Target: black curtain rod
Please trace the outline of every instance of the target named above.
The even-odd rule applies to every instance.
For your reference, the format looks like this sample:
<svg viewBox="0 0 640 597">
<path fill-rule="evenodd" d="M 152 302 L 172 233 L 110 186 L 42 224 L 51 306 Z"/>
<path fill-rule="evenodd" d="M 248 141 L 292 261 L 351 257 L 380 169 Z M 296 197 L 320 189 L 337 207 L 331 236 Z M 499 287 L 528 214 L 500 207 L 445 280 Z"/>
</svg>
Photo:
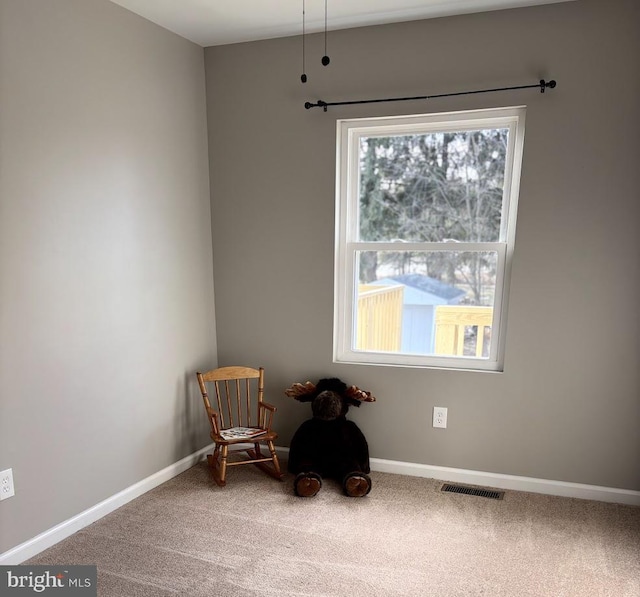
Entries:
<svg viewBox="0 0 640 597">
<path fill-rule="evenodd" d="M 315 103 L 305 102 L 304 107 L 308 109 L 321 106 L 326 113 L 329 106 L 337 106 L 374 103 L 432 99 L 455 96 L 515 90 L 533 88 L 539 88 L 541 93 L 544 93 L 546 88 L 552 89 L 556 87 L 556 80 L 546 81 L 542 79 L 536 84 L 488 89 L 449 93 L 432 95 L 408 97 L 361 100 L 338 102 L 326 102 L 320 99 Z"/>
</svg>

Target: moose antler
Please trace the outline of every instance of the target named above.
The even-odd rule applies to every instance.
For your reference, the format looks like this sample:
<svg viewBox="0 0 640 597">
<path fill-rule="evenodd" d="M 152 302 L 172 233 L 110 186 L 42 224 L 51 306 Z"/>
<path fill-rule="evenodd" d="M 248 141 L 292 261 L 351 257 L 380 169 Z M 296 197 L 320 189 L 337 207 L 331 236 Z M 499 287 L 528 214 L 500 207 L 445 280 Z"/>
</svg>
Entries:
<svg viewBox="0 0 640 597">
<path fill-rule="evenodd" d="M 292 384 L 284 393 L 288 396 L 300 401 L 305 402 L 312 401 L 317 390 L 317 386 L 308 380 L 305 384 L 297 383 Z M 363 390 L 353 385 L 344 390 L 339 391 L 343 398 L 349 401 L 349 403 L 355 406 L 359 406 L 363 402 L 373 402 L 377 400 L 370 392 Z M 337 381 L 344 387 L 345 384 L 339 380 L 321 380 L 320 384 L 329 381 Z"/>
<path fill-rule="evenodd" d="M 377 400 L 370 392 L 362 390 L 357 387 L 352 385 L 347 390 L 345 394 L 347 398 L 355 400 L 362 402 L 372 402 Z"/>
<path fill-rule="evenodd" d="M 283 393 L 288 396 L 294 398 L 298 400 L 311 394 L 315 392 L 316 388 L 315 384 L 309 381 L 308 381 L 303 384 L 299 383 L 295 383 Z"/>
</svg>

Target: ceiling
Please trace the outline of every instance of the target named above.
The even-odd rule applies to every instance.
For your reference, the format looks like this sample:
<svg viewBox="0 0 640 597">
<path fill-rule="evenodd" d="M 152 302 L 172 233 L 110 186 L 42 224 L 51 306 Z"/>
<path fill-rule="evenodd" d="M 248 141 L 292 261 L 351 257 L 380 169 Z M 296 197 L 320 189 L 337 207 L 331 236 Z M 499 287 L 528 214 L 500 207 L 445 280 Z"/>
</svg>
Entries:
<svg viewBox="0 0 640 597">
<path fill-rule="evenodd" d="M 296 35 L 302 33 L 302 12 L 303 0 L 111 0 L 127 9 L 204 47 Z M 327 0 L 327 25 L 329 30 L 341 29 L 477 12 L 563 2 L 572 0 Z M 322 0 L 306 0 L 306 32 L 316 32 L 324 30 L 325 4 Z"/>
</svg>

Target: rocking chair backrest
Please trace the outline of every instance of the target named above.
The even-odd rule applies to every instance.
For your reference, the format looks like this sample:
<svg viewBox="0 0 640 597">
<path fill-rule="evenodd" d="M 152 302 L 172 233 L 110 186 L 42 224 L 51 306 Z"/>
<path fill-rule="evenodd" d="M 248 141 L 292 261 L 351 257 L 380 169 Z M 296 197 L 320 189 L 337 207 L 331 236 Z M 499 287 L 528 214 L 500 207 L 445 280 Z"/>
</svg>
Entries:
<svg viewBox="0 0 640 597">
<path fill-rule="evenodd" d="M 213 433 L 225 429 L 233 427 L 265 427 L 265 410 L 259 407 L 259 403 L 263 401 L 264 391 L 264 371 L 262 367 L 258 369 L 234 366 L 216 369 L 203 374 L 198 374 L 198 380 Z M 213 412 L 217 414 L 220 430 L 215 429 Z M 207 391 L 207 382 L 212 390 L 211 396 Z"/>
</svg>

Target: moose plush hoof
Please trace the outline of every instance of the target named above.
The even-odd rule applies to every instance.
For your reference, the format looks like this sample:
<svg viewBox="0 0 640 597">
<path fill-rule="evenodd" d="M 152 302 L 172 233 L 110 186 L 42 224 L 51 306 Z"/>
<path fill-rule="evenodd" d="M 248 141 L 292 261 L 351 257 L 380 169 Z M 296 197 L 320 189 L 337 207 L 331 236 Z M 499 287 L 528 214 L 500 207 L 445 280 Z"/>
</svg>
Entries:
<svg viewBox="0 0 640 597">
<path fill-rule="evenodd" d="M 313 497 L 318 493 L 322 486 L 322 479 L 318 474 L 309 472 L 307 473 L 299 473 L 294 480 L 294 490 L 296 496 L 303 497 Z"/>
<path fill-rule="evenodd" d="M 343 488 L 346 495 L 352 497 L 362 497 L 366 495 L 370 492 L 372 484 L 370 477 L 367 474 L 358 472 L 354 472 L 347 475 L 343 481 Z"/>
</svg>

